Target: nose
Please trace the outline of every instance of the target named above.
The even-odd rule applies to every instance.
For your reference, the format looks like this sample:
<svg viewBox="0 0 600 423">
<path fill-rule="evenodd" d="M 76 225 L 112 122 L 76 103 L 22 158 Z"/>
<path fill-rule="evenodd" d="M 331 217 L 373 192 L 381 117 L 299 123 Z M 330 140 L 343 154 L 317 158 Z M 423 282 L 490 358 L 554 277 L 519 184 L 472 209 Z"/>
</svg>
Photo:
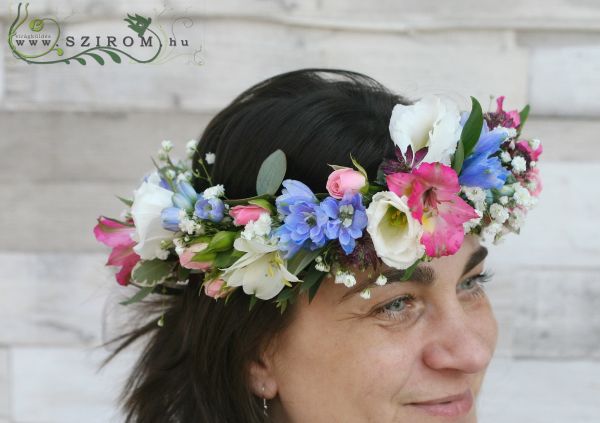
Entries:
<svg viewBox="0 0 600 423">
<path fill-rule="evenodd" d="M 423 361 L 429 367 L 436 370 L 454 370 L 471 374 L 482 372 L 486 369 L 492 357 L 495 346 L 497 329 L 496 321 L 491 313 L 487 316 L 471 315 L 462 308 L 458 303 L 452 309 L 438 314 L 436 318 L 431 320 L 432 328 L 429 339 L 423 351 Z"/>
</svg>

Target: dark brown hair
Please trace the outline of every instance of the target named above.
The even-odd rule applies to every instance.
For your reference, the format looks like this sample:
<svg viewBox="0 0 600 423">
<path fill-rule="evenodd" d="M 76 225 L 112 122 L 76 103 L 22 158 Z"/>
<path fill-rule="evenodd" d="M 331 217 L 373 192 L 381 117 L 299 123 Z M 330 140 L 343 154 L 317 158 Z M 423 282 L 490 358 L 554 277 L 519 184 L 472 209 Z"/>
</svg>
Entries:
<svg viewBox="0 0 600 423">
<path fill-rule="evenodd" d="M 210 121 L 199 140 L 194 162 L 208 152 L 216 153 L 216 160 L 211 170 L 213 183 L 224 184 L 228 198 L 243 198 L 255 195 L 255 181 L 261 162 L 276 149 L 284 150 L 288 161 L 286 178 L 301 180 L 315 192 L 323 192 L 332 164 L 351 166 L 351 154 L 367 169 L 370 181 L 375 178 L 378 165 L 384 157 L 393 157 L 393 148 L 388 129 L 390 115 L 395 103 L 409 104 L 408 100 L 392 93 L 378 82 L 360 73 L 334 69 L 302 69 L 269 78 L 244 91 Z M 118 345 L 104 364 L 137 341 L 144 342 L 144 348 L 122 392 L 121 399 L 127 423 L 190 423 L 195 422 L 224 423 L 255 423 L 268 421 L 262 410 L 262 400 L 251 393 L 247 378 L 248 361 L 258 358 L 264 346 L 293 320 L 293 305 L 282 315 L 271 301 L 260 301 L 249 311 L 249 297 L 238 289 L 225 305 L 223 300 L 217 301 L 201 293 L 201 276 L 193 275 L 183 293 L 146 301 L 139 305 L 133 329 L 109 341 L 106 345 Z M 157 326 L 156 315 L 164 310 L 164 327 Z M 207 187 L 202 180 L 193 183 L 198 193 Z"/>
</svg>

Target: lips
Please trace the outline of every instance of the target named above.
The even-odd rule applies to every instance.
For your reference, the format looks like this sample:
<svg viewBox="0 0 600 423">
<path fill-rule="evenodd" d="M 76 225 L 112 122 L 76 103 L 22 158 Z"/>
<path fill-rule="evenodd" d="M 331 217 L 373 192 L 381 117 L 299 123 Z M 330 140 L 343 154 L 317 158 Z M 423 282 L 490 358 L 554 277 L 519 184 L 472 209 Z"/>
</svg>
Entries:
<svg viewBox="0 0 600 423">
<path fill-rule="evenodd" d="M 451 417 L 460 417 L 469 413 L 473 405 L 473 398 L 470 388 L 464 392 L 460 394 L 427 401 L 410 403 L 409 405 L 418 409 L 432 416 Z"/>
</svg>

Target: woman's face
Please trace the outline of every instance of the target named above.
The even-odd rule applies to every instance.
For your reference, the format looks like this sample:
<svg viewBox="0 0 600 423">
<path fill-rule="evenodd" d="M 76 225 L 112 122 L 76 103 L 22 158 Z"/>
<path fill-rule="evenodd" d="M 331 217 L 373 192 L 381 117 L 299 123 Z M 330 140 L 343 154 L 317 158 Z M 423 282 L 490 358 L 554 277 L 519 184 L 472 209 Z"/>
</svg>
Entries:
<svg viewBox="0 0 600 423">
<path fill-rule="evenodd" d="M 409 281 L 397 282 L 390 267 L 384 267 L 379 270 L 390 275 L 385 286 L 371 285 L 371 299 L 365 300 L 360 296 L 361 286 L 369 280 L 369 272 L 358 272 L 356 289 L 348 288 L 329 279 L 324 280 L 311 304 L 304 298 L 298 302 L 292 323 L 276 340 L 269 355 L 268 385 L 273 393 L 269 411 L 275 422 L 296 423 L 341 422 L 345 423 L 440 422 L 476 422 L 474 401 L 480 389 L 486 368 L 494 352 L 497 336 L 497 325 L 487 298 L 480 286 L 486 251 L 475 237 L 468 236 L 457 254 L 421 264 Z M 371 272 L 372 281 L 380 274 Z"/>
</svg>

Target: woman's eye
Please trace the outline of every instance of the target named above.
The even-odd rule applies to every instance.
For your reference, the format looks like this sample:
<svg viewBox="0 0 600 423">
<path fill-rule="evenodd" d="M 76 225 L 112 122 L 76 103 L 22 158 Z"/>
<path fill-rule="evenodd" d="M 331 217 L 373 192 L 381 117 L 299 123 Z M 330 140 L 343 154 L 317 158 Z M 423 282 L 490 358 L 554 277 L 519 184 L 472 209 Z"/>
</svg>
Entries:
<svg viewBox="0 0 600 423">
<path fill-rule="evenodd" d="M 375 314 L 380 317 L 387 319 L 396 320 L 403 320 L 407 319 L 412 310 L 415 297 L 411 295 L 404 295 L 393 300 L 383 305 L 375 310 Z"/>
<path fill-rule="evenodd" d="M 458 286 L 459 291 L 465 291 L 474 295 L 482 293 L 483 289 L 483 284 L 489 281 L 492 277 L 492 272 L 486 271 L 478 275 L 468 278 L 461 282 Z"/>
</svg>

